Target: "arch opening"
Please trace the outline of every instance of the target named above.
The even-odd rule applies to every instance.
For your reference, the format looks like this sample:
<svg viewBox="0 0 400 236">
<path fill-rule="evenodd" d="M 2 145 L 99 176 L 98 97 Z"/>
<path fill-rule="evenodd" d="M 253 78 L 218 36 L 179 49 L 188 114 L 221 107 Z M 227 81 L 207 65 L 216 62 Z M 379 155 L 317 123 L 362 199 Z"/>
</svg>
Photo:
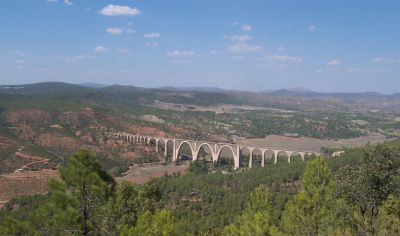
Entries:
<svg viewBox="0 0 400 236">
<path fill-rule="evenodd" d="M 288 163 L 288 159 L 289 157 L 287 152 L 285 151 L 278 151 L 277 156 L 277 163 Z"/>
<path fill-rule="evenodd" d="M 250 154 L 251 150 L 247 147 L 243 147 L 240 151 L 240 155 L 239 166 L 242 167 L 250 167 Z"/>
<path fill-rule="evenodd" d="M 304 157 L 305 161 L 308 161 L 314 158 L 315 157 L 317 156 L 313 153 L 306 153 Z"/>
<path fill-rule="evenodd" d="M 262 165 L 263 154 L 262 150 L 261 150 L 257 148 L 255 148 L 252 152 L 252 167 L 261 167 Z"/>
<path fill-rule="evenodd" d="M 179 162 L 192 161 L 193 159 L 193 151 L 190 144 L 187 142 L 184 142 L 180 143 L 178 148 L 177 151 L 177 160 L 175 161 Z"/>
<path fill-rule="evenodd" d="M 291 163 L 302 162 L 303 160 L 300 152 L 293 152 L 290 157 L 290 161 Z"/>
<path fill-rule="evenodd" d="M 161 152 L 164 153 L 165 149 L 165 141 L 163 139 L 159 139 L 158 142 L 158 148 L 157 152 Z"/>
<path fill-rule="evenodd" d="M 149 144 L 149 146 L 154 146 L 154 148 L 157 144 L 157 140 L 154 138 L 149 138 L 148 142 Z"/>
<path fill-rule="evenodd" d="M 232 148 L 226 145 L 222 147 L 221 148 L 217 154 L 217 163 L 216 165 L 218 168 L 231 170 L 232 169 L 234 168 L 235 164 L 234 156 L 234 152 Z"/>
<path fill-rule="evenodd" d="M 197 157 L 193 159 L 201 160 L 205 160 L 207 162 L 213 162 L 213 155 L 212 146 L 211 148 L 210 144 L 204 143 L 200 145 L 198 149 Z"/>
<path fill-rule="evenodd" d="M 269 149 L 270 150 L 266 150 L 264 155 L 266 156 L 264 156 L 265 160 L 265 165 L 271 165 L 275 163 L 275 155 L 273 151 Z"/>
</svg>

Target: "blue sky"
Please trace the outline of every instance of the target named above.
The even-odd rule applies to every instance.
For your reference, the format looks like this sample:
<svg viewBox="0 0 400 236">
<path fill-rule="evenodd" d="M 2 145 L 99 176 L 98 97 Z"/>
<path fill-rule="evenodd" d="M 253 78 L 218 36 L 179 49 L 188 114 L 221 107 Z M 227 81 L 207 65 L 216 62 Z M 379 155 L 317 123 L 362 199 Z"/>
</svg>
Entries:
<svg viewBox="0 0 400 236">
<path fill-rule="evenodd" d="M 394 0 L 377 1 L 359 0 L 287 0 L 274 1 L 262 0 L 141 0 L 132 1 L 71 0 L 2 0 L 0 9 L 0 84 L 17 84 L 47 81 L 60 81 L 74 83 L 92 82 L 106 84 L 118 84 L 148 87 L 173 86 L 181 87 L 194 86 L 219 87 L 229 89 L 257 91 L 299 87 L 326 92 L 350 92 L 373 91 L 388 93 L 400 92 L 400 1 Z"/>
</svg>

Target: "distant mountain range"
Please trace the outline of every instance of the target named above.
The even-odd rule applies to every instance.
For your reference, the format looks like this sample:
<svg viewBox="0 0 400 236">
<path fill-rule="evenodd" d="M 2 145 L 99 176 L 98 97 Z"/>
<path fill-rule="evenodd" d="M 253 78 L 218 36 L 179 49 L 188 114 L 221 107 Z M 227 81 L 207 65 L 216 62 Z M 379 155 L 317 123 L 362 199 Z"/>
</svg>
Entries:
<svg viewBox="0 0 400 236">
<path fill-rule="evenodd" d="M 315 97 L 313 98 L 322 97 L 339 97 L 343 98 L 356 97 L 387 97 L 394 96 L 397 94 L 389 95 L 382 94 L 375 92 L 366 92 L 344 93 L 338 93 L 340 92 L 332 93 L 327 93 L 317 92 L 305 89 L 278 89 L 280 90 L 268 91 L 262 92 L 265 94 L 281 96 L 303 97 Z"/>
<path fill-rule="evenodd" d="M 228 90 L 216 87 L 181 87 L 167 86 L 155 88 L 144 88 L 128 85 L 117 85 L 119 84 L 109 85 L 97 83 L 90 83 L 72 84 L 60 82 L 42 82 L 40 83 L 29 84 L 15 85 L 0 85 L 0 89 L 6 90 L 9 89 L 15 90 L 24 88 L 30 91 L 45 89 L 51 88 L 57 90 L 76 87 L 82 87 L 98 89 L 108 88 L 119 89 L 125 90 L 129 88 L 134 88 L 142 90 L 153 90 L 151 89 L 170 91 L 187 91 L 210 92 L 229 92 L 234 90 Z M 233 91 L 237 92 L 241 92 L 261 94 L 281 96 L 300 97 L 343 97 L 341 98 L 350 97 L 389 97 L 394 96 L 399 97 L 400 93 L 397 93 L 390 95 L 381 94 L 376 92 L 358 92 L 350 93 L 335 92 L 331 93 L 319 92 L 314 91 L 304 88 L 299 87 L 297 88 L 293 88 L 273 90 L 268 90 L 257 92 L 235 90 Z"/>
<path fill-rule="evenodd" d="M 219 92 L 228 91 L 217 87 L 180 87 L 166 86 L 164 87 L 160 87 L 158 88 L 162 90 L 179 91 L 195 91 L 212 92 Z"/>
<path fill-rule="evenodd" d="M 377 111 L 400 112 L 400 94 L 386 95 L 373 92 L 355 93 L 324 93 L 316 92 L 302 88 L 287 89 L 283 89 L 271 91 L 257 92 L 225 90 L 213 87 L 190 87 L 178 88 L 174 87 L 146 88 L 132 86 L 114 85 L 107 85 L 88 83 L 78 85 L 59 82 L 44 82 L 42 83 L 19 85 L 6 85 L 0 86 L 0 95 L 8 94 L 39 95 L 47 98 L 64 96 L 85 98 L 86 99 L 99 96 L 105 99 L 112 99 L 118 97 L 121 99 L 128 99 L 138 103 L 160 101 L 175 103 L 206 105 L 227 104 L 248 105 L 279 108 L 284 107 L 290 109 L 309 109 L 313 110 L 352 111 L 368 112 L 372 110 Z"/>
<path fill-rule="evenodd" d="M 87 87 L 96 88 L 103 88 L 108 86 L 108 85 L 96 83 L 80 83 L 82 84 L 77 84 L 79 85 Z"/>
</svg>

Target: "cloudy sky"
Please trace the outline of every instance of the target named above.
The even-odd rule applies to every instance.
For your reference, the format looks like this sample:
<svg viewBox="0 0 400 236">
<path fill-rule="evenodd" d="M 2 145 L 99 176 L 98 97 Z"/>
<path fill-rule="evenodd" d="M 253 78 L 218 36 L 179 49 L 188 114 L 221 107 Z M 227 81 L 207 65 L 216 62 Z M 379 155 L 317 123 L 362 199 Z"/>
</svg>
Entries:
<svg viewBox="0 0 400 236">
<path fill-rule="evenodd" d="M 318 91 L 354 92 L 371 91 L 386 93 L 400 92 L 400 0 L 341 0 L 331 1 L 309 0 L 279 0 L 274 1 L 260 0 L 152 0 L 109 1 L 97 0 L 2 0 L 0 7 L 0 84 L 18 84 L 45 81 L 61 81 L 73 83 L 92 82 L 106 84 L 121 84 L 148 87 L 175 86 L 179 87 L 194 86 L 219 87 L 229 89 L 254 90 L 254 91 L 301 87 Z"/>
</svg>

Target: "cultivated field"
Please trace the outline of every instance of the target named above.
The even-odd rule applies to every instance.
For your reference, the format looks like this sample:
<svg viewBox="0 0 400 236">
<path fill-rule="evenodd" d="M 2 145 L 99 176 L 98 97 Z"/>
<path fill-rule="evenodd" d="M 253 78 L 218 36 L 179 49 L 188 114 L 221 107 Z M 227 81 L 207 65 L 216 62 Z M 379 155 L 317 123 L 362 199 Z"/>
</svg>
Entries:
<svg viewBox="0 0 400 236">
<path fill-rule="evenodd" d="M 30 195 L 44 193 L 48 191 L 48 180 L 57 176 L 58 171 L 56 170 L 44 169 L 40 171 L 27 171 L 17 172 L 6 174 L 0 174 L 0 207 L 12 198 L 24 195 Z"/>
<path fill-rule="evenodd" d="M 184 164 L 180 165 L 170 164 L 165 166 L 161 164 L 157 164 L 155 165 L 133 166 L 126 172 L 125 171 L 124 176 L 120 177 L 116 177 L 116 181 L 119 182 L 126 180 L 134 183 L 141 184 L 142 184 L 148 181 L 152 178 L 160 177 L 164 175 L 166 171 L 169 175 L 180 172 L 183 174 L 185 173 L 188 167 L 188 164 Z"/>
<path fill-rule="evenodd" d="M 265 138 L 257 139 L 244 139 L 236 141 L 238 144 L 244 146 L 250 146 L 267 148 L 280 149 L 285 150 L 319 152 L 322 147 L 336 148 L 349 147 L 358 147 L 364 145 L 369 142 L 372 144 L 375 143 L 380 143 L 386 140 L 385 136 L 381 135 L 360 137 L 358 138 L 343 139 L 337 140 L 325 140 L 310 138 L 300 137 L 302 138 L 297 138 L 275 135 L 270 135 Z"/>
<path fill-rule="evenodd" d="M 210 106 L 190 105 L 186 104 L 170 103 L 157 101 L 152 105 L 150 106 L 162 109 L 181 111 L 192 111 L 211 112 L 215 112 L 216 114 L 227 113 L 236 113 L 244 111 L 266 110 L 284 113 L 294 113 L 294 111 L 287 110 L 283 109 L 270 108 L 266 107 L 246 105 L 221 104 L 219 105 Z"/>
</svg>

